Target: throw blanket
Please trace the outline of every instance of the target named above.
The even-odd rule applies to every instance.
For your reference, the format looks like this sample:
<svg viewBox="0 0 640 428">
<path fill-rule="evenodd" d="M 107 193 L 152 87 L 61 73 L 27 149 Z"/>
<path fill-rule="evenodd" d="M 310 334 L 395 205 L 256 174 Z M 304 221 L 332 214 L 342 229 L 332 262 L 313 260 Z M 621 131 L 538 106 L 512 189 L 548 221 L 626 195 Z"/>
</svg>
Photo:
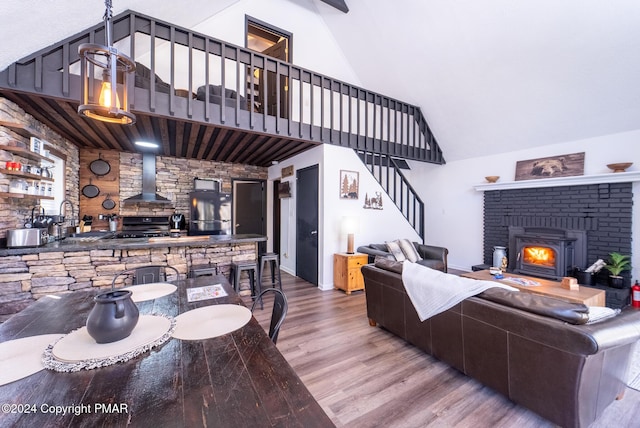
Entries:
<svg viewBox="0 0 640 428">
<path fill-rule="evenodd" d="M 414 306 L 421 321 L 429 318 L 452 307 L 464 299 L 478 294 L 492 287 L 497 287 L 518 292 L 518 289 L 497 282 L 477 280 L 465 278 L 435 270 L 416 263 L 405 261 L 403 265 L 402 278 L 407 293 Z"/>
</svg>

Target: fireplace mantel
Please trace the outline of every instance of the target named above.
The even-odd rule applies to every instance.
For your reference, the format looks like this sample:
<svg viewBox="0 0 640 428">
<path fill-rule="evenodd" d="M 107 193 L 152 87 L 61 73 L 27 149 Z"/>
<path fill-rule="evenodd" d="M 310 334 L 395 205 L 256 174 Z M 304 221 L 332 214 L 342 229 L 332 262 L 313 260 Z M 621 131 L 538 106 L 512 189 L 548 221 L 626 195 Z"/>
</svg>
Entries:
<svg viewBox="0 0 640 428">
<path fill-rule="evenodd" d="M 495 183 L 486 183 L 473 186 L 476 191 L 506 190 L 515 189 L 539 188 L 563 186 L 584 185 L 595 184 L 618 183 L 636 182 L 640 181 L 640 171 L 631 171 L 633 172 L 610 173 L 602 174 L 551 178 Z"/>
</svg>

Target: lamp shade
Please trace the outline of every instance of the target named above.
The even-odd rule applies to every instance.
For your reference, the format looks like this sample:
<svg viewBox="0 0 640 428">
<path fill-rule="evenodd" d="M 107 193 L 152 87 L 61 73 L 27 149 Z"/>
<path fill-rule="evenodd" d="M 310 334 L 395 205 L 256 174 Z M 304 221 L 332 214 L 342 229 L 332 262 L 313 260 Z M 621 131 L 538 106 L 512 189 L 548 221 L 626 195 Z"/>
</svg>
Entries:
<svg viewBox="0 0 640 428">
<path fill-rule="evenodd" d="M 343 216 L 341 224 L 342 232 L 346 234 L 352 234 L 358 232 L 359 226 L 359 218 L 356 216 Z"/>
</svg>

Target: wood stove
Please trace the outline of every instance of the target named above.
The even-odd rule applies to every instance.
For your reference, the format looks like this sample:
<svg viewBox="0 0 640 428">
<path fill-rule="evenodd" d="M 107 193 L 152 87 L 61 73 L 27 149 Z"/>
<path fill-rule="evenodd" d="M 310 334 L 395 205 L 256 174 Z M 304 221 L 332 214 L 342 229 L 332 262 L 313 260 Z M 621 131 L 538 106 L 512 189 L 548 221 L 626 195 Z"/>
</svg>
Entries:
<svg viewBox="0 0 640 428">
<path fill-rule="evenodd" d="M 516 273 L 558 280 L 563 277 L 572 275 L 576 266 L 582 267 L 586 260 L 586 233 L 582 231 L 564 229 L 509 227 L 509 270 Z"/>
</svg>

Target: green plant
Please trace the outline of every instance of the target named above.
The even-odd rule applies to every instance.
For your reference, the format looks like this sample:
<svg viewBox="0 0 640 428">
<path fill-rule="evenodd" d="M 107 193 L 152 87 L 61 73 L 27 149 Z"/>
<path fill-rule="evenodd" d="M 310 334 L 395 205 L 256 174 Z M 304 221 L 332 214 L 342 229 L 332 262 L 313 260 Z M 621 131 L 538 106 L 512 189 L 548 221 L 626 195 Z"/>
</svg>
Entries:
<svg viewBox="0 0 640 428">
<path fill-rule="evenodd" d="M 629 269 L 630 265 L 630 256 L 621 254 L 616 252 L 609 253 L 610 258 L 606 265 L 607 270 L 608 269 L 612 276 L 619 276 L 622 271 Z"/>
</svg>

